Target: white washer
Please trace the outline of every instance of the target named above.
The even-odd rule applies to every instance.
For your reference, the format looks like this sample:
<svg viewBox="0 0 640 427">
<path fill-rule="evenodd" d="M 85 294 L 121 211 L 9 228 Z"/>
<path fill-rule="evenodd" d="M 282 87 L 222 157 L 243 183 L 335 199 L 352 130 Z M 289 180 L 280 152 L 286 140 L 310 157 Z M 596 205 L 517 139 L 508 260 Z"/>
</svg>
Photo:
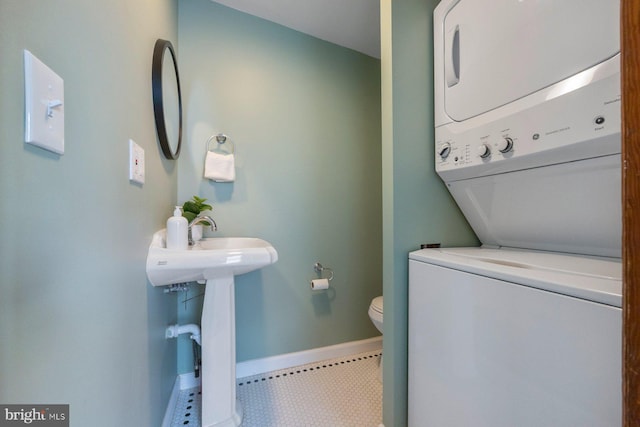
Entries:
<svg viewBox="0 0 640 427">
<path fill-rule="evenodd" d="M 409 270 L 409 426 L 466 427 L 553 427 L 582 426 L 604 427 L 621 425 L 621 270 L 619 262 L 604 259 L 501 249 L 460 248 L 456 249 L 426 249 L 410 253 Z"/>
<path fill-rule="evenodd" d="M 409 425 L 415 427 L 612 426 L 621 424 L 621 261 L 619 3 L 596 0 L 534 1 L 490 0 L 443 0 L 434 12 L 435 158 L 437 171 L 480 240 L 482 248 L 430 249 L 412 252 L 409 257 Z"/>
</svg>

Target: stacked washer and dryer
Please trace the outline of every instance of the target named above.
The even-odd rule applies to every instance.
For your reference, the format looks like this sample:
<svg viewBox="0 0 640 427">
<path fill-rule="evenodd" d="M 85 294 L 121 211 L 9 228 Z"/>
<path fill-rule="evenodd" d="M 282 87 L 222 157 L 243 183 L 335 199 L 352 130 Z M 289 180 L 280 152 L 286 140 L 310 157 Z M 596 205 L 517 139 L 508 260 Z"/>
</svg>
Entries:
<svg viewBox="0 0 640 427">
<path fill-rule="evenodd" d="M 434 12 L 436 169 L 480 240 L 483 247 L 428 249 L 412 252 L 409 257 L 409 425 L 416 427 L 574 427 L 621 425 L 621 334 L 622 312 L 621 224 L 619 2 L 598 0 L 443 0 Z"/>
</svg>

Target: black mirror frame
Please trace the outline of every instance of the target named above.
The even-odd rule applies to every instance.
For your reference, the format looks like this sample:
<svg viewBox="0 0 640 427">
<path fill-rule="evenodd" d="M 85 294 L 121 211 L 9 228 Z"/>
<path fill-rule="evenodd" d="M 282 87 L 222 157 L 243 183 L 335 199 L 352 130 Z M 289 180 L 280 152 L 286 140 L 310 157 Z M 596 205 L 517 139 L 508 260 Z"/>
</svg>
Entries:
<svg viewBox="0 0 640 427">
<path fill-rule="evenodd" d="M 176 160 L 179 156 L 182 142 L 182 105 L 180 83 L 177 61 L 174 49 L 170 41 L 161 39 L 157 39 L 154 48 L 152 66 L 152 89 L 154 113 L 157 134 L 164 156 L 168 159 Z M 162 76 L 164 56 L 167 51 L 170 53 L 174 67 L 175 72 L 178 97 L 178 112 L 179 116 L 178 137 L 177 149 L 173 153 L 168 139 L 164 114 L 164 106 L 162 80 Z"/>
</svg>

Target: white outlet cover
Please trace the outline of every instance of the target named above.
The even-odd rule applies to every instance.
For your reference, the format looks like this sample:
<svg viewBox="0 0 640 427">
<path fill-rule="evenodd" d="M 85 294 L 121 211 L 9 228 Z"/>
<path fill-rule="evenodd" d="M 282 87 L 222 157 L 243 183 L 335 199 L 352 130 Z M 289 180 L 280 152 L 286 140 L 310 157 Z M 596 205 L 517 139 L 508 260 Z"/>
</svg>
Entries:
<svg viewBox="0 0 640 427">
<path fill-rule="evenodd" d="M 58 154 L 64 154 L 64 80 L 27 50 L 24 50 L 25 94 L 25 142 L 40 147 Z"/>
<path fill-rule="evenodd" d="M 144 184 L 145 180 L 145 172 L 144 149 L 141 147 L 134 141 L 130 139 L 129 142 L 129 180 L 140 184 Z"/>
</svg>

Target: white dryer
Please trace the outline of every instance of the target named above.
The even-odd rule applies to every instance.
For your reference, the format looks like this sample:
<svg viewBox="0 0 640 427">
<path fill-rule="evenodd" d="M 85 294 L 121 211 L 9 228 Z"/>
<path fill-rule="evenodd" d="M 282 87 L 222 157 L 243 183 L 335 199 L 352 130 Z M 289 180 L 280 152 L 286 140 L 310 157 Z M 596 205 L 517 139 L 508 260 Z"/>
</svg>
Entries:
<svg viewBox="0 0 640 427">
<path fill-rule="evenodd" d="M 482 248 L 426 249 L 409 254 L 409 425 L 414 427 L 613 426 L 621 424 L 621 261 L 619 3 L 597 0 L 534 1 L 522 0 L 443 0 L 434 12 L 436 169 L 480 240 Z"/>
</svg>

